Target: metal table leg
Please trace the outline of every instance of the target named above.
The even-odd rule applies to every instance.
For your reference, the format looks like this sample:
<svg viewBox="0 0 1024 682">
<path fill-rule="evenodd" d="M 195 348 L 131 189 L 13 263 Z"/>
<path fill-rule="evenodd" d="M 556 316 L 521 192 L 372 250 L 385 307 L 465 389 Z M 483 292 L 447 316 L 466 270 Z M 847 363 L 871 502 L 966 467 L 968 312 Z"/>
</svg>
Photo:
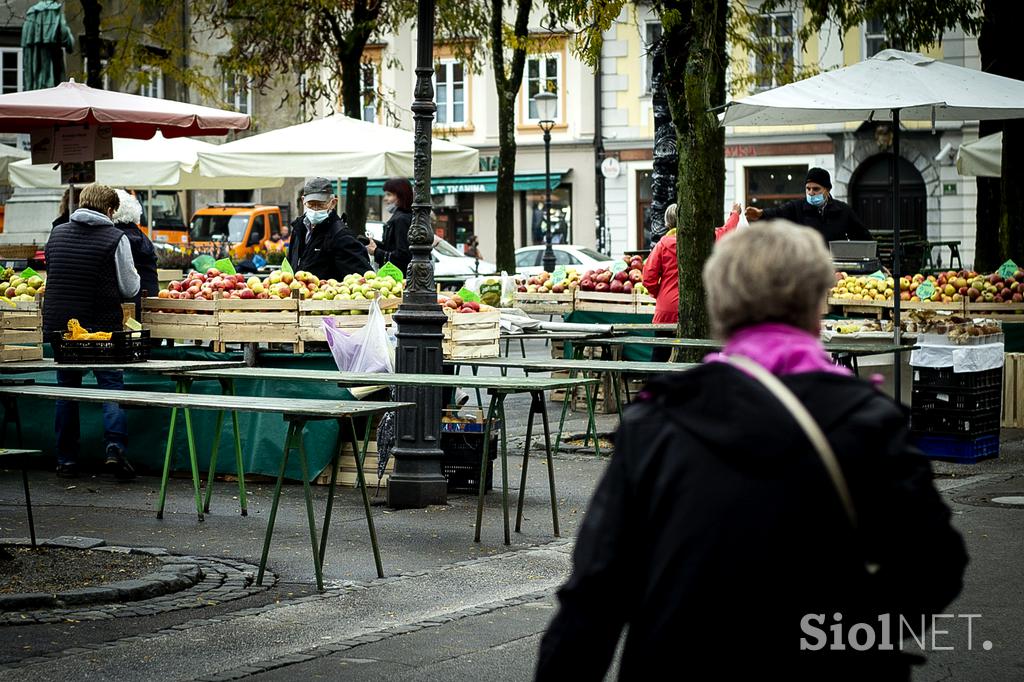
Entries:
<svg viewBox="0 0 1024 682">
<path fill-rule="evenodd" d="M 34 522 L 32 510 L 28 476 L 27 472 L 28 468 L 28 456 L 23 454 L 21 458 L 21 463 L 23 483 L 27 512 L 28 522 L 30 533 L 31 546 L 36 548 L 36 536 L 34 526 Z"/>
<path fill-rule="evenodd" d="M 551 450 L 550 428 L 548 420 L 546 405 L 543 400 L 543 393 L 541 393 L 539 399 L 544 435 L 550 494 L 553 523 L 553 533 L 556 538 L 560 536 L 554 476 L 553 452 Z"/>
<path fill-rule="evenodd" d="M 322 565 L 320 561 L 320 555 L 316 530 L 311 487 L 306 454 L 304 444 L 304 431 L 306 420 L 299 418 L 294 418 L 297 423 L 296 431 L 301 474 L 303 484 L 308 526 L 317 585 L 319 591 L 323 591 Z"/>
<path fill-rule="evenodd" d="M 261 586 L 263 579 L 277 514 L 284 476 L 296 428 L 295 424 L 289 420 L 279 474 L 276 483 L 261 558 L 256 584 Z"/>
<path fill-rule="evenodd" d="M 531 393 L 531 405 L 529 410 L 522 464 L 521 478 L 520 482 L 516 516 L 515 533 L 521 532 L 521 526 L 525 493 L 527 482 L 529 455 L 532 442 L 532 433 L 534 418 L 537 408 L 537 393 Z"/>
<path fill-rule="evenodd" d="M 247 516 L 247 500 L 245 488 L 245 474 L 242 455 L 238 417 L 237 412 L 231 411 L 236 461 L 236 474 L 238 479 L 240 510 L 241 516 Z M 209 513 L 210 503 L 215 480 L 216 468 L 224 416 L 224 411 L 218 411 L 210 462 L 208 477 L 206 483 L 206 490 L 203 511 Z M 235 396 L 234 379 L 221 379 L 222 394 Z"/>
<path fill-rule="evenodd" d="M 508 473 L 507 450 L 507 424 L 504 407 L 505 393 L 500 393 L 497 406 L 500 417 L 502 426 L 500 436 L 500 454 L 502 469 L 502 499 L 504 530 L 504 544 L 507 546 L 511 544 L 510 539 L 510 530 L 508 500 Z"/>
<path fill-rule="evenodd" d="M 480 472 L 476 524 L 475 529 L 474 542 L 480 542 L 483 510 L 486 491 L 486 476 L 489 463 L 489 444 L 492 421 L 495 414 L 498 397 L 498 393 L 491 393 L 488 410 L 485 416 L 484 435 Z"/>
</svg>

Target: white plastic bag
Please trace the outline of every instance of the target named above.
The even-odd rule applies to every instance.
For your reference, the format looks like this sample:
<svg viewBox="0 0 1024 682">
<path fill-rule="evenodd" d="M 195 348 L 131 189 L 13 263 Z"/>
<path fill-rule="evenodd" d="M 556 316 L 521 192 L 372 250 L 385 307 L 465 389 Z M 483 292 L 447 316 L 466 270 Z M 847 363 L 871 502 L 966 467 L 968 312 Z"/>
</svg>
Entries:
<svg viewBox="0 0 1024 682">
<path fill-rule="evenodd" d="M 323 325 L 328 345 L 339 370 L 343 372 L 376 373 L 394 373 L 394 349 L 386 328 L 385 318 L 379 307 L 378 301 L 374 299 L 371 303 L 367 324 L 350 334 L 335 327 L 333 318 L 324 318 Z"/>
</svg>

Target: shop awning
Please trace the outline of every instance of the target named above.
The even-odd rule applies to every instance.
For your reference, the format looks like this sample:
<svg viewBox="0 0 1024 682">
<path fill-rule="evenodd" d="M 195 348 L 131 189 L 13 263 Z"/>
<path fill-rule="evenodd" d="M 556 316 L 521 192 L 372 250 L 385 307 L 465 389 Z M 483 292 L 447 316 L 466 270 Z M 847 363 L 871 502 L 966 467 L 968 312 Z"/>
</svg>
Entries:
<svg viewBox="0 0 1024 682">
<path fill-rule="evenodd" d="M 439 195 L 462 193 L 492 193 L 497 191 L 497 172 L 486 172 L 477 174 L 465 176 L 440 177 L 432 178 L 431 185 L 431 195 Z M 543 191 L 545 187 L 545 173 L 524 173 L 515 175 L 514 191 Z M 369 179 L 367 183 L 367 195 L 372 196 L 383 196 L 383 186 L 387 179 Z M 551 187 L 553 191 L 561 184 L 563 178 L 570 170 L 551 171 Z M 347 184 L 343 180 L 340 192 L 344 192 Z"/>
</svg>

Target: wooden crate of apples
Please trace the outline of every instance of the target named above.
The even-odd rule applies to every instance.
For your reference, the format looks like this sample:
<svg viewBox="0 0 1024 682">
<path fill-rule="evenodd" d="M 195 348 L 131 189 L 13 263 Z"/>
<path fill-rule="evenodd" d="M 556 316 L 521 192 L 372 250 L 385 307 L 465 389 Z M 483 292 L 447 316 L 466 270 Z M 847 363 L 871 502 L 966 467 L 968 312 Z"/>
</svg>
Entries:
<svg viewBox="0 0 1024 682">
<path fill-rule="evenodd" d="M 333 279 L 322 281 L 310 297 L 299 302 L 298 332 L 300 342 L 326 342 L 326 335 L 323 326 L 324 319 L 332 319 L 335 328 L 352 329 L 360 328 L 366 324 L 372 300 L 376 298 L 385 317 L 387 327 L 392 325 L 392 314 L 401 303 L 404 284 L 390 276 L 379 277 L 373 270 L 362 274 L 349 274 L 340 283 Z"/>
<path fill-rule="evenodd" d="M 0 362 L 7 362 L 42 359 L 43 355 L 42 315 L 37 303 L 33 311 L 11 304 L 0 304 Z"/>
<path fill-rule="evenodd" d="M 581 276 L 575 268 L 566 268 L 564 279 L 556 284 L 554 280 L 554 274 L 547 272 L 543 272 L 538 275 L 527 278 L 524 283 L 519 283 L 515 296 L 515 303 L 516 307 L 527 313 L 558 314 L 572 311 L 575 293 L 579 286 Z"/>
<path fill-rule="evenodd" d="M 500 312 L 491 306 L 473 301 L 467 301 L 457 294 L 450 296 L 442 294 L 438 296 L 438 302 L 447 316 L 447 321 L 443 329 L 442 349 L 445 359 L 473 359 L 499 356 L 500 320 Z"/>
<path fill-rule="evenodd" d="M 643 307 L 655 304 L 642 283 L 644 262 L 642 256 L 623 256 L 620 265 L 584 273 L 577 292 L 575 306 L 577 310 L 588 311 L 626 313 L 646 313 L 651 311 Z"/>
</svg>

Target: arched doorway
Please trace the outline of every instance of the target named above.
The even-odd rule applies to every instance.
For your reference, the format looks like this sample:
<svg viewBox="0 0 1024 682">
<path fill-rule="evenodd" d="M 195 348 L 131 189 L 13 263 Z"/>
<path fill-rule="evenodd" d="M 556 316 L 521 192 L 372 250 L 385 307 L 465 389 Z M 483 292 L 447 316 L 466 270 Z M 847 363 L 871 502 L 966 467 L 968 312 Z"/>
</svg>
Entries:
<svg viewBox="0 0 1024 682">
<path fill-rule="evenodd" d="M 893 238 L 892 211 L 891 154 L 878 154 L 867 159 L 856 170 L 849 184 L 850 206 L 879 242 L 879 254 L 885 264 L 891 265 L 892 244 Z M 901 240 L 904 245 L 903 271 L 920 267 L 923 244 L 927 237 L 926 186 L 921 173 L 908 161 L 900 157 L 899 162 L 900 186 L 900 216 Z"/>
</svg>

